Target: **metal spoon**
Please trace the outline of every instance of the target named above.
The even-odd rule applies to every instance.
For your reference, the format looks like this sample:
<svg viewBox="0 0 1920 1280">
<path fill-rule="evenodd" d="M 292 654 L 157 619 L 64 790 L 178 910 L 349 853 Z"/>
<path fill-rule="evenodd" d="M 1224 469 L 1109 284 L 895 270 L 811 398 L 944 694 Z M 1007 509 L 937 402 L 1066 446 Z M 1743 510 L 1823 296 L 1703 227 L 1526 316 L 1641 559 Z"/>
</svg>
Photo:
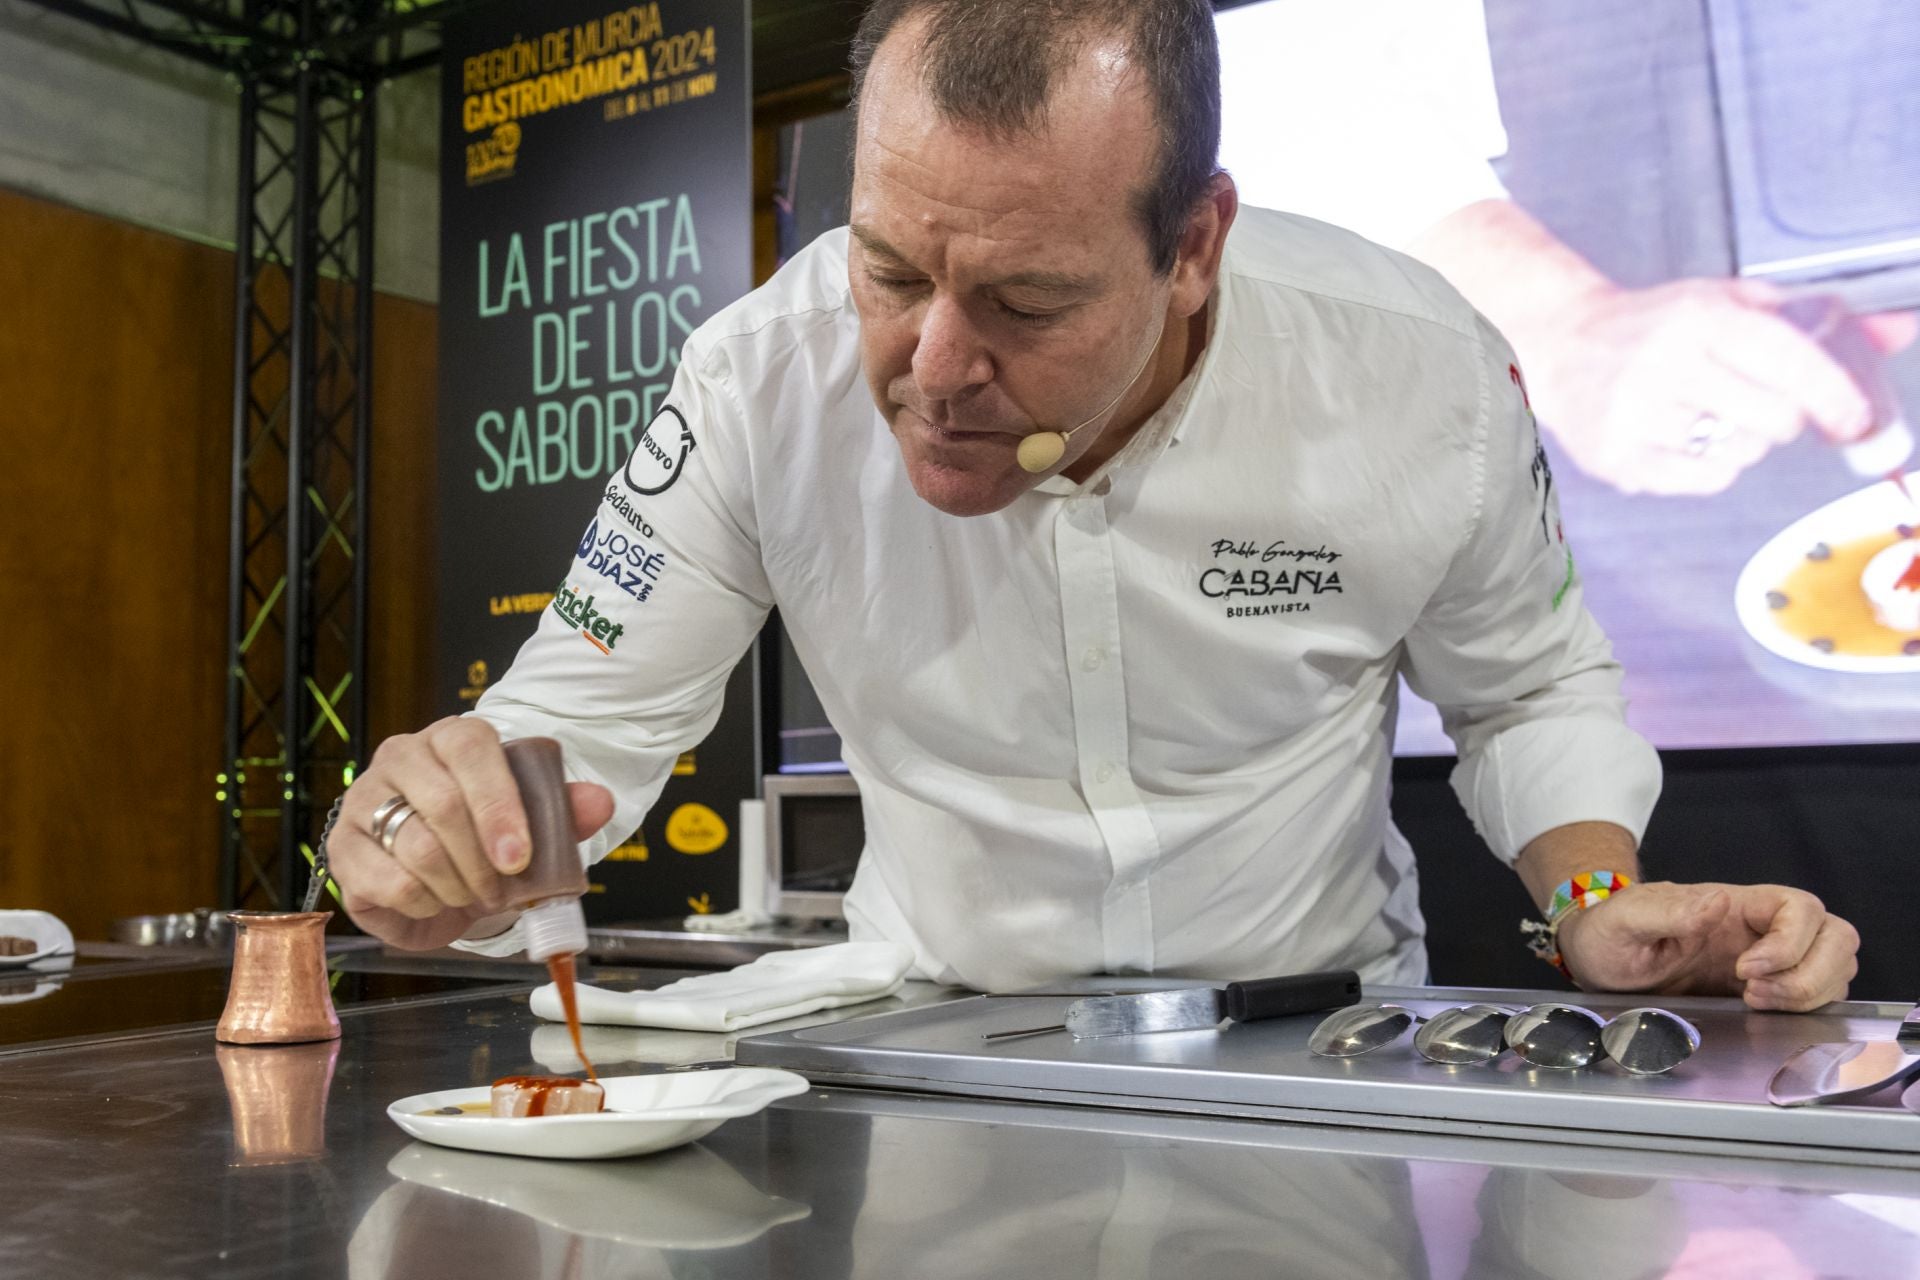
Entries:
<svg viewBox="0 0 1920 1280">
<path fill-rule="evenodd" d="M 1601 1033 L 1601 1041 L 1606 1053 L 1628 1072 L 1638 1075 L 1653 1075 L 1669 1071 L 1691 1056 L 1700 1044 L 1700 1032 L 1690 1022 L 1666 1010 L 1644 1007 L 1625 1011 L 1607 1022 Z"/>
<path fill-rule="evenodd" d="M 1447 1065 L 1462 1065 L 1484 1063 L 1498 1057 L 1507 1047 L 1504 1032 L 1505 1025 L 1516 1010 L 1482 1003 L 1444 1009 L 1430 1018 L 1415 1033 L 1414 1047 L 1426 1060 Z"/>
<path fill-rule="evenodd" d="M 1606 1055 L 1601 1035 L 1604 1024 L 1599 1016 L 1584 1008 L 1557 1002 L 1546 1002 L 1532 1006 L 1510 1018 L 1504 1029 L 1506 1041 L 1523 1059 L 1536 1066 L 1552 1069 L 1575 1069 L 1587 1066 Z"/>
<path fill-rule="evenodd" d="M 1322 1021 L 1310 1036 L 1309 1047 L 1314 1054 L 1331 1057 L 1351 1057 L 1367 1053 L 1392 1043 L 1405 1033 L 1408 1028 L 1423 1020 L 1404 1007 L 1392 1004 L 1362 1007 L 1357 1006 L 1339 1010 Z"/>
</svg>

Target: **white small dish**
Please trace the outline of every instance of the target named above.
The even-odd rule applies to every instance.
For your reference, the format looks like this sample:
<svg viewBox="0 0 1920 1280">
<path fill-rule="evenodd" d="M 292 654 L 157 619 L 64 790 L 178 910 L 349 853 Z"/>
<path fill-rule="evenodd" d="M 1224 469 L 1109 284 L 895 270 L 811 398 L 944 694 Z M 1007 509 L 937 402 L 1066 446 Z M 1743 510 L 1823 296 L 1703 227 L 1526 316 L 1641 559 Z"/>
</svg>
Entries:
<svg viewBox="0 0 1920 1280">
<path fill-rule="evenodd" d="M 648 1154 L 698 1140 L 728 1120 L 755 1114 L 778 1100 L 804 1093 L 810 1087 L 804 1076 L 770 1068 L 731 1068 L 603 1078 L 606 1110 L 597 1114 L 506 1119 L 483 1114 L 434 1115 L 439 1108 L 488 1104 L 491 1095 L 488 1086 L 442 1091 L 406 1097 L 389 1105 L 388 1116 L 412 1137 L 439 1145 L 480 1152 L 557 1159 L 600 1159 Z"/>
<path fill-rule="evenodd" d="M 1740 573 L 1733 592 L 1737 618 L 1754 641 L 1775 655 L 1805 666 L 1849 673 L 1920 674 L 1920 655 L 1865 656 L 1825 651 L 1781 628 L 1767 597 L 1805 561 L 1810 550 L 1823 543 L 1832 546 L 1883 533 L 1890 535 L 1899 525 L 1914 525 L 1920 514 L 1890 479 L 1855 491 L 1819 508 L 1786 527 L 1755 552 Z M 1907 486 L 1920 493 L 1920 471 L 1907 477 Z"/>
<path fill-rule="evenodd" d="M 36 944 L 35 952 L 16 956 L 0 956 L 0 969 L 22 968 L 57 957 L 73 955 L 75 946 L 74 939 L 69 927 L 48 912 L 33 910 L 0 910 L 0 936 L 23 937 Z"/>
</svg>

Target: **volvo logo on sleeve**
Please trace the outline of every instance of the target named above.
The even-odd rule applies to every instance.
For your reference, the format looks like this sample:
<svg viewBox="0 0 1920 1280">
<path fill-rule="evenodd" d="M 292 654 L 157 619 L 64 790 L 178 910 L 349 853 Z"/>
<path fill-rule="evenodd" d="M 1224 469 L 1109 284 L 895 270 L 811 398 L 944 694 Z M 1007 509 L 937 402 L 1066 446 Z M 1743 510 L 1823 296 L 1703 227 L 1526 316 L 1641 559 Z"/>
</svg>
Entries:
<svg viewBox="0 0 1920 1280">
<path fill-rule="evenodd" d="M 680 476 L 687 458 L 695 446 L 694 438 L 683 415 L 671 405 L 663 405 L 642 433 L 639 441 L 625 468 L 624 477 L 629 488 L 643 496 L 659 495 L 671 487 Z"/>
</svg>

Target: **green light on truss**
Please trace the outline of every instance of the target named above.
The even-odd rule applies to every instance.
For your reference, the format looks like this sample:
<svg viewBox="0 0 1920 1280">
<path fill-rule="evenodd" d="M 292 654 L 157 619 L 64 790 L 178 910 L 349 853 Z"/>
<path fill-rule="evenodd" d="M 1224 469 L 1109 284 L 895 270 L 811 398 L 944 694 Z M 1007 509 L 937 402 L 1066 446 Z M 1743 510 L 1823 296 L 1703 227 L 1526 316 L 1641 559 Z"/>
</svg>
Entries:
<svg viewBox="0 0 1920 1280">
<path fill-rule="evenodd" d="M 343 786 L 351 787 L 357 775 L 357 766 L 355 762 L 350 761 L 345 764 L 342 772 Z"/>
<path fill-rule="evenodd" d="M 225 790 L 221 790 L 216 793 L 216 800 L 219 802 L 225 802 L 227 799 L 227 793 Z"/>
</svg>

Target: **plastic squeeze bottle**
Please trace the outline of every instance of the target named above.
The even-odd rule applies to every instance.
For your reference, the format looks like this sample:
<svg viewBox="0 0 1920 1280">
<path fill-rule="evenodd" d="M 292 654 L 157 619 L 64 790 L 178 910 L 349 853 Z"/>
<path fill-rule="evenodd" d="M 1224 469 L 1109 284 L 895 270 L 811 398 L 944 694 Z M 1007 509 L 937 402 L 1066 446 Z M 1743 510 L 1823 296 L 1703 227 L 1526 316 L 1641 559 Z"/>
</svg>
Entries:
<svg viewBox="0 0 1920 1280">
<path fill-rule="evenodd" d="M 580 900 L 590 886 L 576 843 L 560 744 L 552 738 L 536 737 L 506 742 L 504 749 L 525 809 L 532 849 L 526 869 L 505 879 L 515 905 L 521 907 L 528 959 L 538 962 L 560 955 L 572 956 L 586 950 L 588 938 Z"/>
<path fill-rule="evenodd" d="M 590 1080 L 598 1079 L 584 1051 L 576 1002 L 574 957 L 586 949 L 588 938 L 580 899 L 590 887 L 574 836 L 572 813 L 559 742 L 551 738 L 537 737 L 508 741 L 503 747 L 526 813 L 531 844 L 528 866 L 507 880 L 514 904 L 523 907 L 521 919 L 528 958 L 546 964 L 560 999 L 574 1046 Z"/>
</svg>

